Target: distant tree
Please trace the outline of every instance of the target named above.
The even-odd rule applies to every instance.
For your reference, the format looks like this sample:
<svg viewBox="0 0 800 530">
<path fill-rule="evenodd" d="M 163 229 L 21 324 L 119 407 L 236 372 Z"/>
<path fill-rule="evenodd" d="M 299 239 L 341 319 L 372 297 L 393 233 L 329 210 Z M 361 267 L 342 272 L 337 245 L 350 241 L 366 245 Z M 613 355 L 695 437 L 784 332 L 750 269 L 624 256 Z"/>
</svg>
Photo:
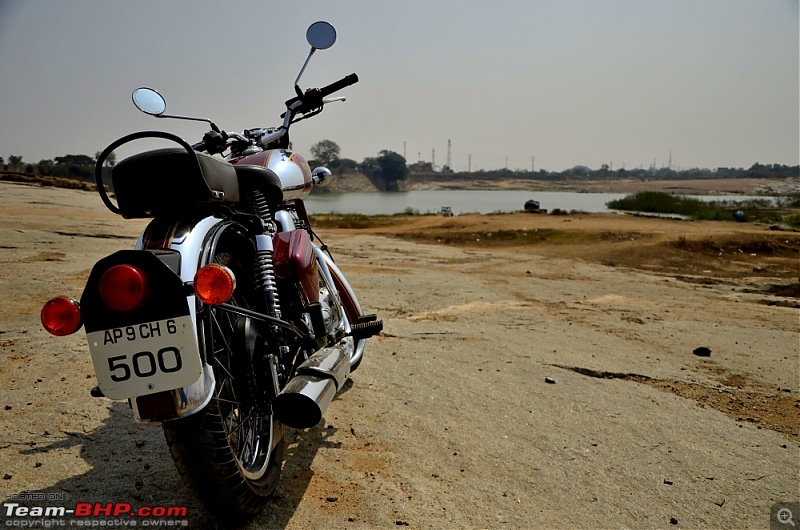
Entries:
<svg viewBox="0 0 800 530">
<path fill-rule="evenodd" d="M 323 165 L 327 166 L 334 165 L 339 160 L 340 148 L 335 142 L 325 139 L 313 145 L 310 150 L 312 155 L 316 161 Z"/>
<path fill-rule="evenodd" d="M 11 170 L 17 170 L 17 167 L 21 165 L 22 161 L 22 157 L 21 156 L 9 155 L 9 157 L 8 164 Z"/>
<path fill-rule="evenodd" d="M 0 166 L 4 166 L 5 164 L 4 158 L 2 157 L 0 157 Z"/>
<path fill-rule="evenodd" d="M 584 165 L 577 165 L 565 171 L 564 170 L 563 174 L 573 177 L 585 176 L 589 175 L 592 171 L 590 168 Z"/>
<path fill-rule="evenodd" d="M 43 159 L 38 162 L 35 167 L 35 172 L 40 175 L 49 176 L 55 176 L 54 168 L 54 164 L 53 160 L 47 159 Z"/>
<path fill-rule="evenodd" d="M 116 153 L 112 151 L 106 158 L 103 165 L 109 167 L 113 167 L 116 163 Z M 99 151 L 95 153 L 95 163 L 101 157 L 102 152 Z"/>
<path fill-rule="evenodd" d="M 367 157 L 359 164 L 359 168 L 361 172 L 371 179 L 378 178 L 381 176 L 381 169 L 379 165 L 376 157 Z"/>
<path fill-rule="evenodd" d="M 381 178 L 387 191 L 397 191 L 399 188 L 399 181 L 406 178 L 408 171 L 405 158 L 401 155 L 395 152 L 388 150 L 382 150 L 379 157 L 377 159 L 377 163 L 381 171 Z"/>
<path fill-rule="evenodd" d="M 54 159 L 56 164 L 63 165 L 93 166 L 96 160 L 86 155 L 76 155 L 68 154 Z"/>
<path fill-rule="evenodd" d="M 349 169 L 357 169 L 359 165 L 355 160 L 347 158 L 339 158 L 338 163 L 339 167 Z"/>
<path fill-rule="evenodd" d="M 54 172 L 57 176 L 61 176 L 85 180 L 91 179 L 94 174 L 95 159 L 86 155 L 76 155 L 68 154 L 54 159 L 55 163 Z"/>
</svg>

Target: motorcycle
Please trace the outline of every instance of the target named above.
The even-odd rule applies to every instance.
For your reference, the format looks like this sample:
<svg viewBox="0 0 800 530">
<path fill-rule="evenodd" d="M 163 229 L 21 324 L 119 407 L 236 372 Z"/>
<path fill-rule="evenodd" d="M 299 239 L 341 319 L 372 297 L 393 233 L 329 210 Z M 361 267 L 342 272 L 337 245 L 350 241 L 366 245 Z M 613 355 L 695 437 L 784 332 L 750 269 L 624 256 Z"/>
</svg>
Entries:
<svg viewBox="0 0 800 530">
<path fill-rule="evenodd" d="M 328 96 L 358 81 L 354 73 L 323 88 L 301 90 L 298 84 L 314 52 L 333 46 L 337 31 L 327 22 L 315 22 L 306 33 L 310 51 L 294 84 L 295 96 L 287 101 L 280 126 L 226 133 L 206 118 L 166 114 L 166 100 L 155 90 L 144 87 L 134 91 L 131 98 L 138 109 L 155 117 L 204 121 L 212 126 L 201 142 L 191 145 L 171 133 L 152 131 L 133 133 L 114 142 L 98 157 L 95 174 L 99 194 L 106 207 L 125 218 L 152 218 L 132 250 L 121 250 L 95 263 L 79 302 L 63 295 L 46 302 L 40 315 L 45 329 L 57 336 L 72 334 L 84 327 L 98 382 L 91 395 L 129 401 L 136 421 L 161 423 L 170 452 L 182 478 L 213 514 L 230 522 L 245 521 L 262 511 L 278 485 L 284 454 L 284 426 L 300 429 L 314 427 L 349 376 L 361 363 L 366 341 L 383 330 L 377 316 L 364 313 L 354 291 L 311 225 L 302 199 L 332 176 L 326 167 L 311 170 L 303 157 L 291 150 L 288 132 L 292 124 L 320 113 L 325 104 L 345 98 Z M 103 175 L 109 155 L 131 141 L 154 138 L 174 142 L 178 147 L 149 150 L 127 158 L 112 166 L 110 177 L 116 204 L 104 186 Z"/>
</svg>

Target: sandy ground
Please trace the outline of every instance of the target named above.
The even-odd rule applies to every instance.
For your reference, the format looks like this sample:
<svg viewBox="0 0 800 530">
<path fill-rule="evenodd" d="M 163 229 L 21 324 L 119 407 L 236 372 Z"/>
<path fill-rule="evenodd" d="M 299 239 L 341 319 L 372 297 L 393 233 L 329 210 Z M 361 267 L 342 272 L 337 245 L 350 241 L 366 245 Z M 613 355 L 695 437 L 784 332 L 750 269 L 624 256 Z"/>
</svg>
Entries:
<svg viewBox="0 0 800 530">
<path fill-rule="evenodd" d="M 800 311 L 797 297 L 800 233 L 772 231 L 761 225 L 645 219 L 626 216 L 550 216 L 522 215 L 410 218 L 391 226 L 357 230 L 319 229 L 367 309 L 384 318 L 385 334 L 369 343 L 364 362 L 315 428 L 288 432 L 289 447 L 282 480 L 273 503 L 248 528 L 667 528 L 766 528 L 775 502 L 800 500 Z M 60 339 L 47 335 L 38 324 L 39 307 L 54 294 L 79 296 L 92 264 L 101 256 L 132 246 L 145 222 L 116 219 L 92 193 L 0 182 L 0 478 L 0 496 L 31 492 L 65 498 L 43 504 L 70 506 L 77 502 L 125 502 L 137 506 L 186 506 L 191 528 L 217 528 L 179 480 L 158 426 L 135 424 L 127 404 L 88 396 L 95 380 L 83 333 Z M 709 358 L 693 354 L 698 347 L 711 349 Z"/>
</svg>

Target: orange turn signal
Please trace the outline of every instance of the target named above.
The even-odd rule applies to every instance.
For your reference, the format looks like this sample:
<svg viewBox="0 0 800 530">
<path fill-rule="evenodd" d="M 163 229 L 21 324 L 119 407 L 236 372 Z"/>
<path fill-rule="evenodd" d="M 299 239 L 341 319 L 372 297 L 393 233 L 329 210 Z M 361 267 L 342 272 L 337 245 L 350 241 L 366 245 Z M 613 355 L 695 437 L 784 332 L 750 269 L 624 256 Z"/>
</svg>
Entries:
<svg viewBox="0 0 800 530">
<path fill-rule="evenodd" d="M 236 287 L 236 281 L 233 272 L 228 268 L 222 265 L 216 264 L 211 264 L 203 267 L 196 272 L 194 279 L 194 291 L 197 297 L 203 302 L 209 305 L 218 305 L 224 303 L 230 299 Z"/>
<path fill-rule="evenodd" d="M 81 327 L 82 323 L 79 304 L 77 301 L 67 297 L 59 296 L 48 301 L 41 310 L 41 322 L 45 329 L 50 333 L 57 336 L 65 336 L 76 332 Z"/>
</svg>

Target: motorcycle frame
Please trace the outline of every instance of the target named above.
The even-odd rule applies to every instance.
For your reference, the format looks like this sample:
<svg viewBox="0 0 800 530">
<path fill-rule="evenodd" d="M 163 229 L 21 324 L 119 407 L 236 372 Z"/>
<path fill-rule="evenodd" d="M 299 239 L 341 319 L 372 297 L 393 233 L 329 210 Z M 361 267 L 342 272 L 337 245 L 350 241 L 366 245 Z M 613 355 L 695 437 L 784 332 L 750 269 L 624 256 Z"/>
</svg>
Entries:
<svg viewBox="0 0 800 530">
<path fill-rule="evenodd" d="M 164 249 L 175 251 L 181 256 L 179 270 L 175 272 L 185 284 L 191 284 L 198 269 L 204 265 L 214 253 L 218 242 L 225 230 L 236 229 L 249 234 L 248 230 L 238 222 L 213 215 L 195 221 L 187 218 L 168 220 L 156 217 L 149 223 L 136 242 L 133 250 L 146 251 Z M 342 308 L 342 318 L 345 335 L 351 333 L 351 322 L 362 313 L 362 308 L 351 286 L 330 256 L 322 251 L 317 245 L 312 243 L 312 247 L 321 275 Z M 207 354 L 200 348 L 203 372 L 196 382 L 186 387 L 172 389 L 173 400 L 178 406 L 176 419 L 184 418 L 202 410 L 210 401 L 216 387 L 215 376 Z M 350 359 L 350 366 L 358 365 L 363 354 L 366 338 L 355 341 Z M 197 316 L 197 299 L 191 293 L 187 298 L 192 319 L 194 338 L 198 341 Z M 273 321 L 269 316 L 223 304 L 220 309 L 236 312 L 263 321 Z M 163 421 L 141 417 L 136 399 L 130 399 L 135 420 L 144 424 Z M 283 228 L 295 228 L 288 222 L 295 217 L 284 208 L 276 216 Z M 295 207 L 299 199 L 294 199 Z M 303 209 L 300 217 L 305 217 Z"/>
</svg>

